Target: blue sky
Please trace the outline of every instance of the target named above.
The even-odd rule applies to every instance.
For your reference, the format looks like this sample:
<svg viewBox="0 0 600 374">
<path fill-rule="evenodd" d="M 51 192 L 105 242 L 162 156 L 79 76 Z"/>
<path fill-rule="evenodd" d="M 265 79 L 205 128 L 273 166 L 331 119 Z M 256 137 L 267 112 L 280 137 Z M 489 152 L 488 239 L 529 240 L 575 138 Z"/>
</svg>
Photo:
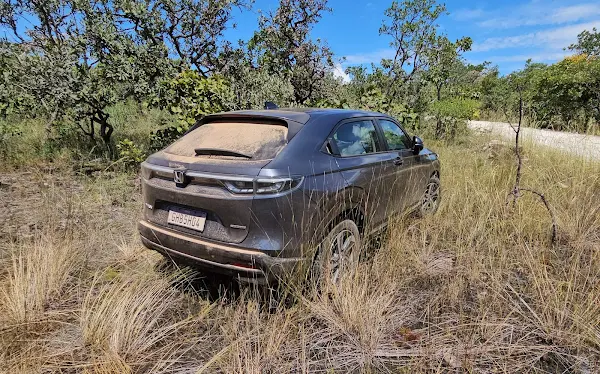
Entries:
<svg viewBox="0 0 600 374">
<path fill-rule="evenodd" d="M 450 14 L 444 17 L 439 22 L 441 30 L 453 40 L 468 35 L 474 40 L 473 50 L 465 55 L 466 59 L 474 64 L 489 61 L 498 66 L 503 75 L 522 68 L 529 57 L 536 62 L 552 63 L 571 53 L 562 49 L 575 42 L 578 33 L 585 29 L 600 28 L 600 1 L 556 0 L 540 0 L 518 1 L 514 0 L 494 1 L 482 0 L 478 1 L 450 0 L 445 3 Z M 364 0 L 356 1 L 330 0 L 329 5 L 334 11 L 325 15 L 313 31 L 313 37 L 325 40 L 339 58 L 346 57 L 346 61 L 338 65 L 338 74 L 343 76 L 343 69 L 350 65 L 377 63 L 383 58 L 393 56 L 393 52 L 389 46 L 390 39 L 379 35 L 378 31 L 384 18 L 384 10 L 391 4 L 391 0 Z M 257 0 L 252 11 L 245 11 L 235 15 L 237 29 L 229 33 L 228 37 L 247 39 L 257 27 L 258 8 L 264 11 L 276 9 L 278 2 L 274 0 Z"/>
</svg>

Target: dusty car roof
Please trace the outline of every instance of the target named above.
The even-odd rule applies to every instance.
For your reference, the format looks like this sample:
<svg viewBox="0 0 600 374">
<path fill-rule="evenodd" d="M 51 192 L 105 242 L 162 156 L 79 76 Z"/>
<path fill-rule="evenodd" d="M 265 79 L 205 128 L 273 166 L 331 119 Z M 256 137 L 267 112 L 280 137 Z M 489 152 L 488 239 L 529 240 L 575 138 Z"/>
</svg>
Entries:
<svg viewBox="0 0 600 374">
<path fill-rule="evenodd" d="M 370 116 L 388 116 L 381 113 L 358 110 L 348 109 L 313 108 L 282 108 L 274 110 L 246 110 L 226 112 L 215 114 L 207 117 L 237 116 L 248 117 L 265 117 L 278 118 L 299 123 L 300 124 L 306 124 L 309 120 L 326 117 L 331 120 L 341 120 L 346 118 Z"/>
</svg>

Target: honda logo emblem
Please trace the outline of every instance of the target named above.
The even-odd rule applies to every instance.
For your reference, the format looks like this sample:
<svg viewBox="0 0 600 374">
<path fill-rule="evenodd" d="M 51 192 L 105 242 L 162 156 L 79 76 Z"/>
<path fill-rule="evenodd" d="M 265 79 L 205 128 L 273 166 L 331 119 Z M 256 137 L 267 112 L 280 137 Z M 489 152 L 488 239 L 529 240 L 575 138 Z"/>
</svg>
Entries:
<svg viewBox="0 0 600 374">
<path fill-rule="evenodd" d="M 185 174 L 185 170 L 174 170 L 174 179 L 175 183 L 180 184 L 184 184 L 186 180 Z"/>
</svg>

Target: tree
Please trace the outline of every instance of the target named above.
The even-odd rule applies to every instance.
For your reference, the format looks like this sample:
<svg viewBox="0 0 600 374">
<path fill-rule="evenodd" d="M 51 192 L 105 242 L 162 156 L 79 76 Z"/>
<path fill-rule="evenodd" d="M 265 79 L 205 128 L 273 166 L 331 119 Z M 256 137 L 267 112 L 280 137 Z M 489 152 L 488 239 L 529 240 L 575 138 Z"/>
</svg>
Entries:
<svg viewBox="0 0 600 374">
<path fill-rule="evenodd" d="M 435 0 L 404 0 L 401 2 L 393 1 L 391 6 L 385 11 L 386 20 L 380 29 L 380 35 L 386 35 L 392 38 L 390 45 L 396 53 L 392 59 L 384 59 L 381 63 L 390 78 L 387 89 L 387 93 L 395 96 L 402 94 L 401 87 L 418 73 L 427 68 L 429 61 L 425 53 L 431 49 L 438 40 L 436 20 L 447 10 L 444 4 L 437 4 Z"/>
<path fill-rule="evenodd" d="M 578 35 L 578 42 L 569 46 L 568 49 L 577 52 L 577 54 L 582 54 L 590 56 L 600 57 L 600 32 L 598 32 L 596 28 L 593 28 L 591 32 L 587 30 L 585 30 Z"/>
<path fill-rule="evenodd" d="M 22 88 L 22 83 L 25 73 L 21 71 L 19 61 L 20 49 L 18 44 L 4 41 L 0 41 L 0 119 L 14 113 L 25 113 L 33 107 L 33 102 L 30 95 Z"/>
<path fill-rule="evenodd" d="M 436 117 L 436 137 L 440 138 L 445 137 L 449 139 L 454 139 L 457 134 L 461 132 L 466 132 L 467 126 L 467 120 L 473 119 L 479 110 L 481 104 L 478 100 L 456 97 L 452 97 L 436 101 L 431 105 L 430 110 L 432 114 Z"/>
<path fill-rule="evenodd" d="M 232 22 L 234 9 L 245 9 L 249 7 L 249 2 L 245 0 L 119 0 L 115 2 L 116 13 L 128 22 L 134 32 L 140 36 L 145 42 L 154 45 L 164 45 L 169 48 L 169 54 L 179 59 L 182 71 L 191 66 L 205 78 L 212 73 L 219 73 L 228 61 L 223 58 L 231 48 L 230 43 L 224 39 L 223 34 L 229 27 L 236 27 Z"/>
<path fill-rule="evenodd" d="M 523 166 L 523 158 L 521 152 L 520 139 L 524 110 L 524 102 L 523 97 L 524 83 L 528 83 L 523 79 L 524 75 L 517 72 L 507 77 L 508 84 L 518 97 L 517 105 L 518 115 L 518 122 L 516 126 L 509 122 L 509 124 L 515 133 L 515 146 L 514 150 L 517 163 L 517 168 L 515 176 L 515 182 L 511 191 L 507 197 L 507 206 L 512 198 L 513 208 L 521 196 L 523 192 L 528 192 L 538 197 L 546 209 L 551 219 L 551 244 L 555 244 L 557 239 L 557 226 L 555 214 L 546 196 L 540 191 L 529 188 L 523 188 L 521 185 Z M 512 109 L 509 106 L 508 110 Z"/>
<path fill-rule="evenodd" d="M 436 99 L 439 103 L 442 99 L 442 89 L 448 82 L 452 74 L 457 71 L 457 65 L 464 65 L 460 59 L 461 53 L 471 49 L 472 39 L 468 37 L 460 39 L 453 43 L 445 36 L 437 36 L 430 49 L 425 52 L 425 57 L 427 61 L 428 69 L 424 75 L 425 79 L 434 85 L 436 92 Z M 438 115 L 436 127 L 436 135 L 439 139 L 443 134 L 442 117 Z"/>
<path fill-rule="evenodd" d="M 123 16 L 123 2 L 106 0 L 97 1 L 71 0 L 40 1 L 36 0 L 10 0 L 1 10 L 0 23 L 12 31 L 12 37 L 20 47 L 19 64 L 26 77 L 22 85 L 41 105 L 42 111 L 50 116 L 49 129 L 54 120 L 67 115 L 71 116 L 83 132 L 93 139 L 98 125 L 98 134 L 106 144 L 110 144 L 113 128 L 106 110 L 108 106 L 131 97 L 139 99 L 147 95 L 172 66 L 166 46 L 160 43 L 148 43 L 142 34 L 134 32 L 136 26 L 130 23 L 130 19 Z M 32 25 L 24 30 L 15 25 Z"/>
<path fill-rule="evenodd" d="M 250 41 L 248 46 L 251 54 L 254 54 L 253 61 L 257 67 L 265 68 L 269 72 L 289 80 L 293 88 L 294 102 L 301 105 L 321 98 L 327 76 L 332 75 L 333 63 L 333 52 L 323 43 L 319 39 L 312 41 L 309 34 L 313 27 L 321 18 L 323 13 L 329 11 L 326 0 L 281 0 L 277 10 L 261 16 L 259 22 L 259 29 Z"/>
<path fill-rule="evenodd" d="M 551 125 L 555 119 L 560 119 L 565 127 L 583 132 L 591 130 L 589 127 L 591 118 L 600 123 L 600 58 L 583 55 L 576 55 L 565 59 L 538 72 L 532 79 L 530 97 L 539 120 Z M 582 123 L 584 127 L 579 129 L 577 123 Z"/>
<path fill-rule="evenodd" d="M 138 101 L 146 100 L 158 87 L 159 83 L 192 66 L 204 78 L 224 68 L 227 62 L 223 57 L 230 48 L 222 33 L 230 26 L 234 7 L 246 7 L 244 0 L 8 0 L 0 8 L 0 25 L 11 32 L 11 40 L 20 46 L 19 64 L 27 79 L 21 84 L 41 105 L 42 110 L 49 118 L 49 129 L 54 121 L 65 117 L 72 118 L 83 132 L 94 140 L 96 133 L 109 145 L 113 130 L 107 108 L 117 102 L 132 98 Z"/>
</svg>

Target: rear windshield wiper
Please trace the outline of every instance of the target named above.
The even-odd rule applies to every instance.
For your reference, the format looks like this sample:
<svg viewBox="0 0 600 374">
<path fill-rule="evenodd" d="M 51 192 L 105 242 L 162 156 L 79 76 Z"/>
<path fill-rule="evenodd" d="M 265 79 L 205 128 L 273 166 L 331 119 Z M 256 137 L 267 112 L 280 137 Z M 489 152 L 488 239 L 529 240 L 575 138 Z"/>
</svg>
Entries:
<svg viewBox="0 0 600 374">
<path fill-rule="evenodd" d="M 241 153 L 233 151 L 221 149 L 201 148 L 196 148 L 195 150 L 195 154 L 198 155 L 214 155 L 225 156 L 242 157 L 250 159 L 253 157 L 242 153 Z"/>
</svg>

